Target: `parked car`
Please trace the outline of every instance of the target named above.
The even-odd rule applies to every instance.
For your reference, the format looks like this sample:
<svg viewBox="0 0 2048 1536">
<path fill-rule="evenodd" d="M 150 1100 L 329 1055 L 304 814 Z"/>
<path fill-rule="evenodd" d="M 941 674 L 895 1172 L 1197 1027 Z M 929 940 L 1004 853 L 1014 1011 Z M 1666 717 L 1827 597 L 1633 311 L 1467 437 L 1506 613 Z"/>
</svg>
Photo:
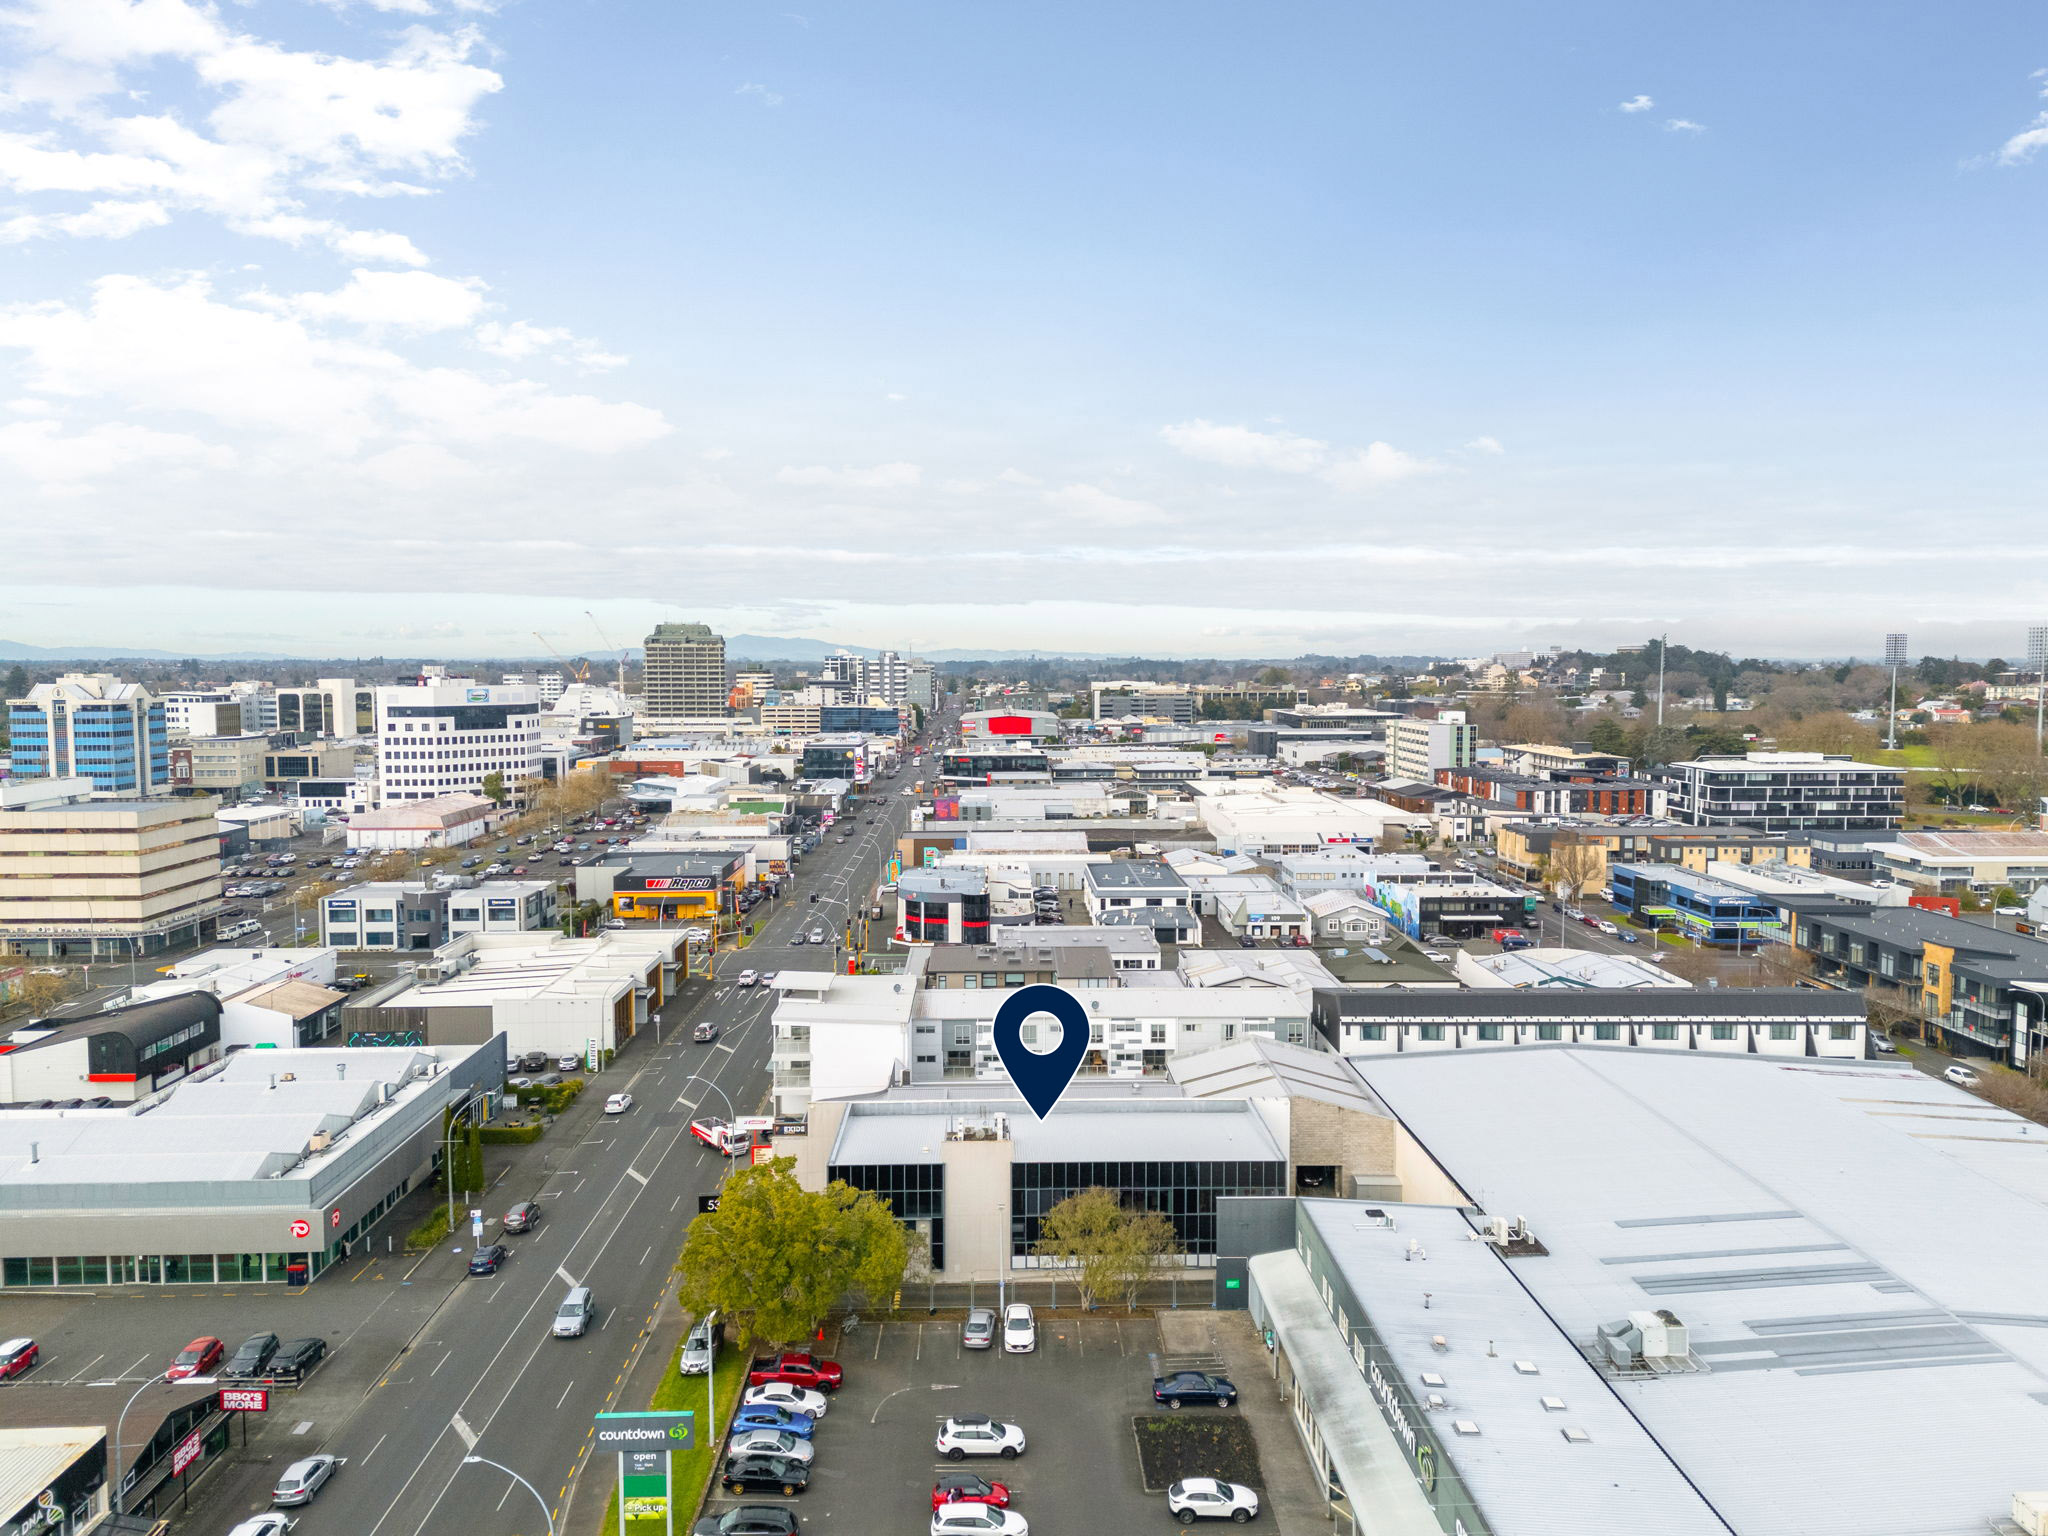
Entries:
<svg viewBox="0 0 2048 1536">
<path fill-rule="evenodd" d="M 556 1061 L 556 1068 L 562 1072 L 572 1072 L 580 1070 L 584 1064 L 583 1058 L 579 1055 L 566 1053 L 559 1056 Z"/>
<path fill-rule="evenodd" d="M 1889 1038 L 1881 1034 L 1873 1034 L 1870 1039 L 1874 1049 L 1881 1054 L 1897 1054 L 1897 1048 Z"/>
<path fill-rule="evenodd" d="M 309 1337 L 291 1340 L 282 1344 L 269 1363 L 266 1374 L 275 1380 L 293 1385 L 301 1385 L 324 1358 L 327 1351 L 327 1343 L 323 1338 Z"/>
<path fill-rule="evenodd" d="M 929 1536 L 1028 1536 L 1028 1523 L 1023 1516 L 1007 1508 L 979 1502 L 956 1502 L 943 1505 L 932 1513 Z"/>
<path fill-rule="evenodd" d="M 971 1455 L 980 1456 L 995 1455 L 1007 1460 L 1014 1459 L 1026 1449 L 1026 1437 L 1021 1427 L 982 1415 L 958 1415 L 945 1418 L 934 1442 L 937 1453 L 957 1462 Z"/>
<path fill-rule="evenodd" d="M 744 1405 L 759 1404 L 783 1408 L 792 1412 L 806 1415 L 814 1421 L 826 1415 L 828 1405 L 826 1397 L 820 1392 L 785 1382 L 772 1381 L 747 1388 L 741 1397 Z"/>
<path fill-rule="evenodd" d="M 756 1358 L 749 1366 L 748 1385 L 758 1386 L 771 1382 L 780 1382 L 824 1392 L 837 1391 L 843 1381 L 843 1370 L 837 1362 L 800 1352 L 786 1352 L 778 1355 Z"/>
<path fill-rule="evenodd" d="M 785 1431 L 751 1429 L 734 1431 L 728 1442 L 727 1454 L 769 1455 L 810 1465 L 815 1455 L 815 1444 L 809 1439 L 795 1436 Z"/>
<path fill-rule="evenodd" d="M 549 1055 L 543 1051 L 530 1051 L 522 1054 L 518 1059 L 516 1064 L 519 1071 L 530 1073 L 546 1070 L 549 1064 Z"/>
<path fill-rule="evenodd" d="M 229 1532 L 227 1536 L 283 1536 L 295 1528 L 297 1522 L 280 1511 L 272 1510 L 240 1522 Z"/>
<path fill-rule="evenodd" d="M 940 1474 L 935 1483 L 932 1496 L 932 1508 L 936 1510 L 950 1502 L 978 1502 L 993 1505 L 999 1508 L 1008 1507 L 1011 1492 L 1005 1484 L 992 1481 L 972 1472 L 950 1472 Z"/>
<path fill-rule="evenodd" d="M 620 1092 L 608 1096 L 603 1111 L 606 1115 L 617 1115 L 627 1113 L 632 1109 L 634 1101 L 630 1093 Z"/>
<path fill-rule="evenodd" d="M 777 1491 L 786 1496 L 794 1496 L 804 1491 L 808 1484 L 810 1472 L 809 1464 L 782 1457 L 755 1455 L 727 1456 L 720 1471 L 720 1479 L 727 1492 L 738 1493 L 760 1489 Z"/>
<path fill-rule="evenodd" d="M 692 1033 L 692 1040 L 697 1043 L 712 1043 L 718 1038 L 720 1026 L 717 1022 L 707 1020 L 696 1025 Z"/>
<path fill-rule="evenodd" d="M 273 1333 L 262 1333 L 245 1340 L 221 1366 L 219 1374 L 227 1379 L 246 1379 L 262 1376 L 279 1347 L 279 1337 Z"/>
<path fill-rule="evenodd" d="M 273 1490 L 272 1503 L 279 1506 L 299 1506 L 309 1502 L 341 1464 L 341 1458 L 323 1452 L 292 1463 L 279 1479 Z"/>
<path fill-rule="evenodd" d="M 510 1249 L 504 1244 L 483 1244 L 473 1251 L 468 1263 L 467 1271 L 469 1275 L 495 1275 L 502 1264 L 509 1256 Z"/>
<path fill-rule="evenodd" d="M 794 1512 L 784 1506 L 770 1505 L 738 1505 L 717 1515 L 700 1518 L 692 1528 L 692 1536 L 799 1536 L 799 1522 Z"/>
<path fill-rule="evenodd" d="M 963 1327 L 962 1344 L 965 1349 L 987 1349 L 992 1347 L 995 1339 L 997 1319 L 992 1308 L 974 1308 L 969 1310 Z"/>
<path fill-rule="evenodd" d="M 1004 1352 L 1009 1353 L 1025 1353 L 1034 1351 L 1036 1340 L 1035 1315 L 1030 1305 L 1022 1302 L 1010 1304 L 1004 1311 Z"/>
<path fill-rule="evenodd" d="M 524 1200 L 508 1210 L 502 1220 L 501 1230 L 508 1234 L 531 1232 L 538 1223 L 541 1208 L 538 1202 Z"/>
<path fill-rule="evenodd" d="M 678 1372 L 684 1376 L 707 1375 L 712 1368 L 719 1329 L 716 1322 L 708 1318 L 699 1320 L 690 1331 L 678 1356 Z"/>
<path fill-rule="evenodd" d="M 741 1404 L 733 1416 L 731 1427 L 735 1430 L 746 1428 L 760 1428 L 784 1430 L 801 1438 L 810 1438 L 816 1423 L 810 1415 L 792 1411 L 772 1403 Z"/>
<path fill-rule="evenodd" d="M 181 1380 L 192 1376 L 208 1374 L 218 1367 L 224 1355 L 224 1346 L 219 1338 L 208 1336 L 202 1336 L 193 1340 L 177 1354 L 165 1374 L 167 1380 Z"/>
<path fill-rule="evenodd" d="M 1944 1070 L 1942 1075 L 1946 1080 L 1967 1088 L 1977 1086 L 1979 1082 L 1978 1074 L 1970 1068 L 1959 1064 L 1953 1064 Z"/>
<path fill-rule="evenodd" d="M 803 945 L 807 942 L 804 934 L 800 931 L 791 934 L 787 942 L 792 946 L 799 946 Z"/>
<path fill-rule="evenodd" d="M 33 1338 L 17 1337 L 0 1344 L 0 1380 L 10 1380 L 25 1373 L 37 1363 L 39 1358 L 39 1346 Z"/>
<path fill-rule="evenodd" d="M 1169 1509 L 1182 1524 L 1192 1524 L 1197 1518 L 1226 1518 L 1243 1524 L 1256 1517 L 1259 1509 L 1258 1493 L 1248 1487 L 1207 1477 L 1192 1477 L 1170 1484 L 1167 1491 Z"/>
<path fill-rule="evenodd" d="M 1446 952 L 1434 949 L 1424 950 L 1424 955 L 1427 960 L 1440 964 L 1447 964 L 1452 963 L 1453 957 Z"/>
<path fill-rule="evenodd" d="M 1155 1378 L 1153 1385 L 1154 1401 L 1176 1410 L 1186 1404 L 1212 1404 L 1222 1407 L 1231 1407 L 1237 1398 L 1237 1389 L 1227 1378 L 1204 1372 L 1185 1371 Z"/>
</svg>

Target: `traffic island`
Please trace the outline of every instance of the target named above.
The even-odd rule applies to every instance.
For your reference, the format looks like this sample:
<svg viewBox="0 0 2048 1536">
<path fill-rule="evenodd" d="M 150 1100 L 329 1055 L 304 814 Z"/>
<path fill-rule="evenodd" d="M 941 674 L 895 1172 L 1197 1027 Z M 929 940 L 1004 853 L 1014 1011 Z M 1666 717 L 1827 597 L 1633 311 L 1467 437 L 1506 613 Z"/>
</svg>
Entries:
<svg viewBox="0 0 2048 1536">
<path fill-rule="evenodd" d="M 1264 1486 L 1253 1429 L 1245 1419 L 1229 1412 L 1204 1410 L 1194 1413 L 1137 1415 L 1132 1420 L 1144 1490 L 1161 1494 L 1173 1483 L 1188 1477 L 1211 1477 L 1260 1489 Z"/>
</svg>

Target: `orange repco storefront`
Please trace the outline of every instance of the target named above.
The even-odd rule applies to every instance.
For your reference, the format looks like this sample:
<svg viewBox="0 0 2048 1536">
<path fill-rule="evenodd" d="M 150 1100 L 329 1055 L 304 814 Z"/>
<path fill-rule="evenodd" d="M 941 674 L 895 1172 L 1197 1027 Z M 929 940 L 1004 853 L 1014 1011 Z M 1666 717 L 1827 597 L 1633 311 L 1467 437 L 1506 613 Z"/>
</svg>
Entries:
<svg viewBox="0 0 2048 1536">
<path fill-rule="evenodd" d="M 612 913 L 619 918 L 661 921 L 704 921 L 733 908 L 733 891 L 744 873 L 745 855 L 727 851 L 670 855 L 636 853 L 614 879 L 611 898 Z"/>
</svg>

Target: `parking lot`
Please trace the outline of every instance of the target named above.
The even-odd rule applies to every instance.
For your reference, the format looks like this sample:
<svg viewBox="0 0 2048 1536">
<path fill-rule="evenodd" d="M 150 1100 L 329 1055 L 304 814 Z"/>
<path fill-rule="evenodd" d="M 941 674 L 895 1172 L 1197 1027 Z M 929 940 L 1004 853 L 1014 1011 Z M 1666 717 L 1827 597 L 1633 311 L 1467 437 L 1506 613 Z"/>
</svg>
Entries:
<svg viewBox="0 0 2048 1536">
<path fill-rule="evenodd" d="M 1150 1318 L 1066 1318 L 1041 1316 L 1035 1353 L 963 1349 L 958 1319 L 864 1326 L 847 1336 L 836 1353 L 847 1378 L 816 1433 L 817 1456 L 809 1489 L 792 1500 L 758 1494 L 728 1496 L 716 1489 L 705 1513 L 716 1514 L 736 1503 L 789 1503 L 812 1529 L 915 1530 L 929 1519 L 933 1481 L 945 1471 L 973 1471 L 1011 1488 L 1013 1510 L 1047 1533 L 1173 1528 L 1164 1497 L 1141 1487 L 1132 1416 L 1154 1411 L 1150 1386 L 1155 1370 L 1170 1367 L 1220 1368 L 1215 1360 L 1161 1359 L 1158 1327 Z M 1017 1424 L 1027 1434 L 1027 1451 L 1014 1461 L 976 1457 L 957 1464 L 935 1455 L 933 1440 L 943 1417 L 975 1412 Z M 1187 1408 L 1187 1414 L 1236 1413 L 1235 1409 Z"/>
</svg>

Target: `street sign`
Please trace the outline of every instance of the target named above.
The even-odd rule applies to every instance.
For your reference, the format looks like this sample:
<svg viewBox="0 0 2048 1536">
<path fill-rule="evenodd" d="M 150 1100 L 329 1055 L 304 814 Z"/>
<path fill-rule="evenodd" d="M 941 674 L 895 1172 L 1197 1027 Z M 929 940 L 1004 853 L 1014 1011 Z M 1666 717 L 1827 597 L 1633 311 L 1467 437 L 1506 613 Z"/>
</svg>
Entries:
<svg viewBox="0 0 2048 1536">
<path fill-rule="evenodd" d="M 700 1194 L 698 1198 L 698 1206 L 699 1214 L 712 1214 L 718 1211 L 721 1197 L 717 1194 Z"/>
<path fill-rule="evenodd" d="M 171 1471 L 174 1476 L 180 1474 L 200 1456 L 202 1442 L 202 1434 L 196 1430 L 176 1445 L 172 1453 Z"/>
<path fill-rule="evenodd" d="M 270 1392 L 267 1388 L 222 1388 L 219 1393 L 218 1407 L 224 1412 L 267 1412 Z"/>
<path fill-rule="evenodd" d="M 290 1235 L 293 1239 L 302 1240 L 310 1238 L 312 1230 L 310 1221 L 303 1219 L 295 1219 L 290 1224 Z"/>
<path fill-rule="evenodd" d="M 685 1450 L 694 1448 L 694 1411 L 645 1411 L 641 1412 L 600 1412 L 595 1415 L 595 1438 L 599 1449 L 620 1452 L 635 1450 Z"/>
</svg>

